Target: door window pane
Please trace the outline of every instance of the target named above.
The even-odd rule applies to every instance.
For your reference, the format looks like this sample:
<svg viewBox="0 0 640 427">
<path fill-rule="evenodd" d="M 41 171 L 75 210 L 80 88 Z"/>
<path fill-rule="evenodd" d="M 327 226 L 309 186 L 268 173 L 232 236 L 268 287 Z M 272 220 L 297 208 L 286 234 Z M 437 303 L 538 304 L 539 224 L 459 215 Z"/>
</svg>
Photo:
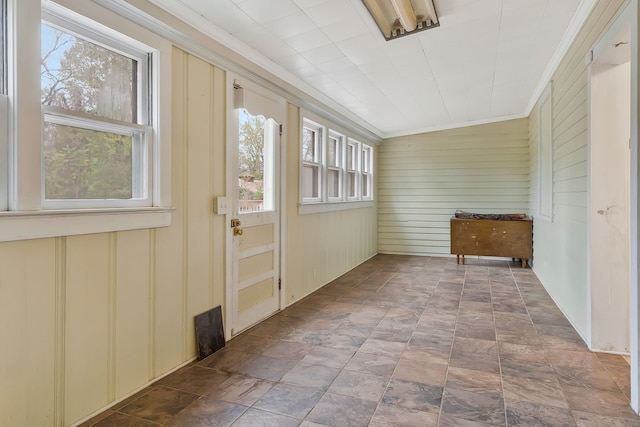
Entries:
<svg viewBox="0 0 640 427">
<path fill-rule="evenodd" d="M 263 116 L 254 116 L 245 109 L 240 109 L 239 111 L 238 184 L 239 211 L 243 213 L 273 210 L 275 205 L 275 197 L 273 189 L 274 177 L 274 160 L 273 152 L 276 135 L 277 124 L 271 119 L 267 119 Z"/>
</svg>

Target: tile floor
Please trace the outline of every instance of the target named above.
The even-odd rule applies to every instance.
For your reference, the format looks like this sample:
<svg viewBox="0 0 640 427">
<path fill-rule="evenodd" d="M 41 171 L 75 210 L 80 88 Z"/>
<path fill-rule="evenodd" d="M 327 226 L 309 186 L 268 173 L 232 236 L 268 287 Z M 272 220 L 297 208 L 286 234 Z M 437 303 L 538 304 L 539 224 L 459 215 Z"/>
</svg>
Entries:
<svg viewBox="0 0 640 427">
<path fill-rule="evenodd" d="M 640 419 L 629 408 L 629 366 L 622 356 L 590 353 L 531 272 L 514 263 L 468 259 L 468 266 L 456 265 L 455 260 L 443 258 L 378 255 L 308 297 L 229 342 L 225 348 L 206 359 L 183 368 L 84 424 L 88 426 L 341 426 L 611 426 L 640 426 Z"/>
</svg>

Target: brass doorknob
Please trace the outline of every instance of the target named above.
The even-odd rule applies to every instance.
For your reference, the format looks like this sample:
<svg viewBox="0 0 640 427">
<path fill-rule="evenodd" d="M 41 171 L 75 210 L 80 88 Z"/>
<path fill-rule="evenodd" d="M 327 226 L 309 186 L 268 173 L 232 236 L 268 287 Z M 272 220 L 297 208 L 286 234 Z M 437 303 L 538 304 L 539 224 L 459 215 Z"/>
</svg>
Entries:
<svg viewBox="0 0 640 427">
<path fill-rule="evenodd" d="M 241 228 L 235 227 L 234 227 L 233 231 L 233 235 L 235 236 L 239 236 L 243 234 L 243 230 Z"/>
</svg>

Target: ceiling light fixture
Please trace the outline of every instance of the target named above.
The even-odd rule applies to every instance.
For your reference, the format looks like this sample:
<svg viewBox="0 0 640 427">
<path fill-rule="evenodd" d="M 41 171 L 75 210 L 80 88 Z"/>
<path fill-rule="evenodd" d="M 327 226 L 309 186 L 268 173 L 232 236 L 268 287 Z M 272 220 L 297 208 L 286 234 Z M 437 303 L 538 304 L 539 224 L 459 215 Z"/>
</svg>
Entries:
<svg viewBox="0 0 640 427">
<path fill-rule="evenodd" d="M 432 0 L 362 0 L 387 41 L 428 29 L 438 27 L 440 23 Z"/>
</svg>

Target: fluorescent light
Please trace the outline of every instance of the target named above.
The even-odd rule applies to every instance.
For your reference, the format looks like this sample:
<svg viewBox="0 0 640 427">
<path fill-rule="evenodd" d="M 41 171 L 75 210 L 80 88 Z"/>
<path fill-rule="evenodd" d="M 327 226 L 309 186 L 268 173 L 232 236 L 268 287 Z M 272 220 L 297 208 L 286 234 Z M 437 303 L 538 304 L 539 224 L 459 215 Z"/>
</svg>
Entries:
<svg viewBox="0 0 640 427">
<path fill-rule="evenodd" d="M 412 6 L 410 0 L 391 0 L 391 3 L 395 11 L 402 26 L 406 31 L 410 32 L 415 30 L 417 26 L 417 19 Z"/>
<path fill-rule="evenodd" d="M 432 0 L 361 0 L 365 5 L 387 41 L 416 32 L 440 26 L 435 8 Z"/>
</svg>

